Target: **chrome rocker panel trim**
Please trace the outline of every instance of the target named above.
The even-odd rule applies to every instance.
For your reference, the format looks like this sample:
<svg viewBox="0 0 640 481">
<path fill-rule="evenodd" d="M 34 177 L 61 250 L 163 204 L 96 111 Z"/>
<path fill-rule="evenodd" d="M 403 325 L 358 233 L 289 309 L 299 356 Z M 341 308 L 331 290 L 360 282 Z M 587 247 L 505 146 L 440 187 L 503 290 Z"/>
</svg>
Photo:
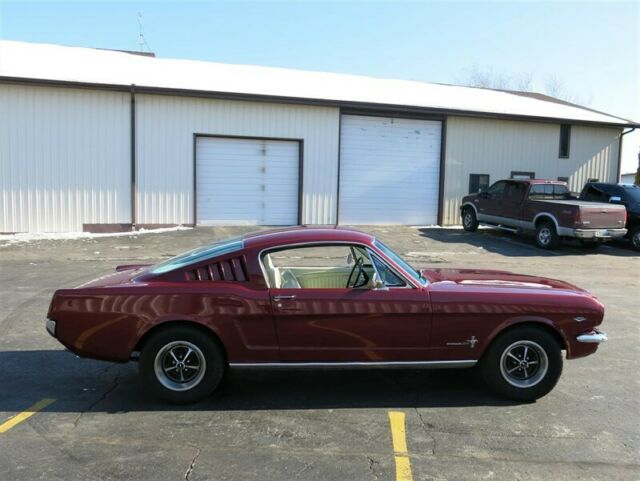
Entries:
<svg viewBox="0 0 640 481">
<path fill-rule="evenodd" d="M 477 364 L 478 360 L 449 360 L 445 361 L 411 361 L 381 362 L 377 361 L 373 362 L 247 362 L 229 363 L 229 367 L 234 368 L 261 369 L 259 368 L 272 369 L 368 369 L 373 368 L 400 369 L 404 368 L 409 369 L 450 368 L 467 368 L 472 367 Z"/>
</svg>

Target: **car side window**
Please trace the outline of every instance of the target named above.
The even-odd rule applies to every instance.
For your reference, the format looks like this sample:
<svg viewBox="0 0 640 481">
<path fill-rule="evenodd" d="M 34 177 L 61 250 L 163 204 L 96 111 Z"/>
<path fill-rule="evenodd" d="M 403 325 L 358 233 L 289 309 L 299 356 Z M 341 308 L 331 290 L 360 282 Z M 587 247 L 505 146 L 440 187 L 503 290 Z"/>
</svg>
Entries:
<svg viewBox="0 0 640 481">
<path fill-rule="evenodd" d="M 505 191 L 505 197 L 512 201 L 519 201 L 522 199 L 524 192 L 524 185 L 520 183 L 514 182 L 509 182 Z"/>
<path fill-rule="evenodd" d="M 302 246 L 271 251 L 263 255 L 261 259 L 269 287 L 283 289 L 313 289 L 346 288 L 348 283 L 350 288 L 363 288 L 372 287 L 374 268 L 366 251 L 362 247 L 343 244 Z"/>
<path fill-rule="evenodd" d="M 499 197 L 504 195 L 504 192 L 507 185 L 507 181 L 499 181 L 495 183 L 487 190 L 487 193 L 494 197 Z"/>
<path fill-rule="evenodd" d="M 371 257 L 376 270 L 385 286 L 386 287 L 405 287 L 406 283 L 397 275 L 394 272 L 388 265 L 374 254 L 372 254 Z"/>
<path fill-rule="evenodd" d="M 608 200 L 607 196 L 601 191 L 593 186 L 589 186 L 585 194 L 585 200 L 589 201 L 598 202 L 607 202 Z"/>
</svg>

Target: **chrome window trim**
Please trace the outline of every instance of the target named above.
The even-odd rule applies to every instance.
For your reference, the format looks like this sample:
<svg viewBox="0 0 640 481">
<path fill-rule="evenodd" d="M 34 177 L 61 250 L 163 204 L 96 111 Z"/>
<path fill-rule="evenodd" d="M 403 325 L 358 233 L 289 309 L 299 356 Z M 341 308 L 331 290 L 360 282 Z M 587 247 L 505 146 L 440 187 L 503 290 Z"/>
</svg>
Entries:
<svg viewBox="0 0 640 481">
<path fill-rule="evenodd" d="M 269 247 L 262 249 L 258 252 L 258 260 L 265 284 L 269 289 L 276 288 L 270 286 L 267 273 L 263 264 L 263 259 L 264 255 L 272 251 L 283 250 L 291 248 L 319 246 L 336 245 L 350 245 L 363 247 L 366 251 L 371 250 L 379 257 L 383 260 L 406 282 L 407 286 L 401 288 L 420 288 L 426 286 L 418 285 L 410 280 L 403 270 L 398 267 L 378 251 L 371 245 L 363 244 L 359 242 L 337 241 L 306 241 L 308 242 L 295 243 Z"/>
</svg>

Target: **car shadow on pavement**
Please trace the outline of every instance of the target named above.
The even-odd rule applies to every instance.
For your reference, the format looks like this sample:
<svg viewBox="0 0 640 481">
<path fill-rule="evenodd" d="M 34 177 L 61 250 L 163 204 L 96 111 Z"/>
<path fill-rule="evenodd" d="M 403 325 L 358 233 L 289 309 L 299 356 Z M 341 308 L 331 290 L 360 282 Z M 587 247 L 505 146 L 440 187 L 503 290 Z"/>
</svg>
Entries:
<svg viewBox="0 0 640 481">
<path fill-rule="evenodd" d="M 419 228 L 420 235 L 438 242 L 457 245 L 468 245 L 491 252 L 511 257 L 543 257 L 566 256 L 585 256 L 598 254 L 622 257 L 632 257 L 640 255 L 624 242 L 620 241 L 606 243 L 598 247 L 585 247 L 573 240 L 564 240 L 557 249 L 549 251 L 539 248 L 536 244 L 533 236 L 515 234 L 497 229 L 480 229 L 473 233 L 457 228 Z"/>
<path fill-rule="evenodd" d="M 233 370 L 228 373 L 218 391 L 210 398 L 194 405 L 176 406 L 160 402 L 142 385 L 136 363 L 118 364 L 79 358 L 63 350 L 34 350 L 30 351 L 0 351 L 0 364 L 4 372 L 3 388 L 0 392 L 0 413 L 19 413 L 41 399 L 48 398 L 57 400 L 44 411 L 55 412 L 104 412 L 109 413 L 126 412 L 202 410 L 207 411 L 248 410 L 298 410 L 313 409 L 426 407 L 507 406 L 515 404 L 490 395 L 479 380 L 479 374 L 475 369 L 415 370 L 318 370 L 311 371 L 253 370 Z"/>
</svg>

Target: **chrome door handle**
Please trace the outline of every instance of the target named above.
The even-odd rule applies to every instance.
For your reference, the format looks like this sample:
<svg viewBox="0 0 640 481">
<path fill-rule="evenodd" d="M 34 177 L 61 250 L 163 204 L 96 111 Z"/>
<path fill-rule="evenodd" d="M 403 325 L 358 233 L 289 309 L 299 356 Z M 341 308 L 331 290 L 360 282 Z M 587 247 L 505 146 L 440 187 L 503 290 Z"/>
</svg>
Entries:
<svg viewBox="0 0 640 481">
<path fill-rule="evenodd" d="M 296 296 L 294 295 L 275 295 L 274 297 L 273 295 L 273 300 L 277 301 L 284 300 L 288 300 L 295 299 Z"/>
</svg>

